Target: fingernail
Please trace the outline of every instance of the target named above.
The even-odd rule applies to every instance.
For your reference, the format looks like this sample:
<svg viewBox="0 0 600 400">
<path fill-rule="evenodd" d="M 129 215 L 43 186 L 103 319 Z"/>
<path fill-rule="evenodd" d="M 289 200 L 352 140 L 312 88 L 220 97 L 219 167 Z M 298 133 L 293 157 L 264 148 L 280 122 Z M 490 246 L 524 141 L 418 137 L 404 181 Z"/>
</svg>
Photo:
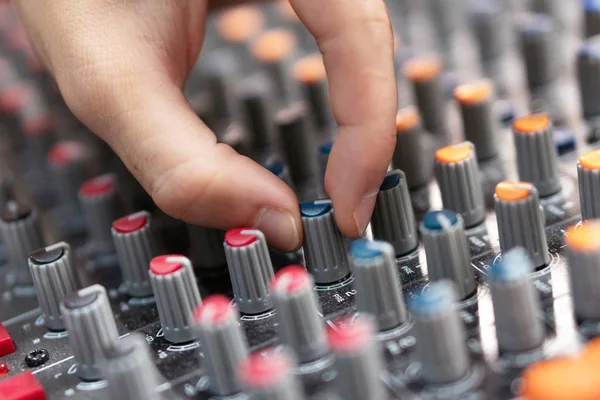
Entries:
<svg viewBox="0 0 600 400">
<path fill-rule="evenodd" d="M 354 213 L 354 219 L 360 236 L 363 235 L 371 219 L 373 210 L 375 204 L 376 198 L 378 191 L 371 193 L 367 194 L 362 200 L 356 209 Z"/>
<path fill-rule="evenodd" d="M 296 249 L 299 245 L 299 236 L 297 227 L 294 218 L 290 213 L 276 209 L 265 209 L 260 210 L 257 219 L 256 228 L 263 232 L 270 244 L 275 247 L 284 251 L 291 251 Z"/>
</svg>

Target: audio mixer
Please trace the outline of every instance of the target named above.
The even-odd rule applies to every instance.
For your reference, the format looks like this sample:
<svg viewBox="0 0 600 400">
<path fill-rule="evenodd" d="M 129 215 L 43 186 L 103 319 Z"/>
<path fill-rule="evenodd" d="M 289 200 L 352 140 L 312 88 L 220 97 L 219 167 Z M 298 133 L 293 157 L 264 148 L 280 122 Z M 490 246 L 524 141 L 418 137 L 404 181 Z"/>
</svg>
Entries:
<svg viewBox="0 0 600 400">
<path fill-rule="evenodd" d="M 186 84 L 185 93 L 192 108 L 223 142 L 258 162 L 292 187 L 299 197 L 304 234 L 303 249 L 290 255 L 269 249 L 262 232 L 249 226 L 223 231 L 186 224 L 160 212 L 112 151 L 71 115 L 52 80 L 37 61 L 13 9 L 5 2 L 0 6 L 0 400 L 125 399 L 349 399 L 600 399 L 600 274 L 600 133 L 600 21 L 600 2 L 591 0 L 388 0 L 387 4 L 395 36 L 395 57 L 398 88 L 397 143 L 392 162 L 378 193 L 369 229 L 362 239 L 345 239 L 336 227 L 334 211 L 322 181 L 336 126 L 329 105 L 325 68 L 315 43 L 286 1 L 224 9 L 210 14 L 202 53 Z"/>
</svg>

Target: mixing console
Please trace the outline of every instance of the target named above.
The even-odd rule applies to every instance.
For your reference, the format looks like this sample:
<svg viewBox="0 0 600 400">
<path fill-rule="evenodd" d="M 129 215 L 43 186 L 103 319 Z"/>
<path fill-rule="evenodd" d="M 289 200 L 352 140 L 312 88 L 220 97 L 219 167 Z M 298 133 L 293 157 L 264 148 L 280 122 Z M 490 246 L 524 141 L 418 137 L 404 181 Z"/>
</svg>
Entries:
<svg viewBox="0 0 600 400">
<path fill-rule="evenodd" d="M 219 140 L 257 161 L 292 187 L 299 197 L 304 233 L 303 249 L 288 255 L 268 248 L 263 232 L 247 227 L 223 231 L 183 223 L 160 212 L 109 148 L 72 117 L 51 80 L 36 60 L 13 9 L 0 2 L 0 263 L 0 400 L 119 399 L 254 399 L 259 400 L 364 399 L 600 399 L 600 294 L 600 144 L 600 36 L 600 2 L 591 0 L 388 0 L 388 8 L 395 34 L 398 90 L 397 143 L 391 167 L 381 185 L 366 237 L 352 241 L 340 234 L 322 181 L 336 126 L 329 105 L 325 69 L 314 42 L 286 1 L 224 10 L 209 16 L 205 45 L 184 89 L 194 111 L 213 129 Z"/>
</svg>

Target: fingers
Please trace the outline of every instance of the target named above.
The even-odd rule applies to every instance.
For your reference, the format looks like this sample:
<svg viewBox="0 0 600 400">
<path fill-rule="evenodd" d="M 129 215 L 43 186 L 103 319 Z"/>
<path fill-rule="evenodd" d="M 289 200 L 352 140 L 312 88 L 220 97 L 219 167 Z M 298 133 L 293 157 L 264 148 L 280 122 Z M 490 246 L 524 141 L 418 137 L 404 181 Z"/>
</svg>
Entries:
<svg viewBox="0 0 600 400">
<path fill-rule="evenodd" d="M 395 117 L 397 106 L 397 94 L 394 75 L 393 56 L 393 38 L 388 16 L 383 0 L 291 0 L 291 4 L 299 17 L 315 37 L 323 55 L 329 81 L 331 106 L 339 127 L 338 135 L 330 154 L 325 180 L 326 189 L 333 202 L 336 212 L 336 221 L 343 234 L 352 237 L 362 234 L 370 220 L 379 186 L 389 166 L 396 140 Z"/>
</svg>

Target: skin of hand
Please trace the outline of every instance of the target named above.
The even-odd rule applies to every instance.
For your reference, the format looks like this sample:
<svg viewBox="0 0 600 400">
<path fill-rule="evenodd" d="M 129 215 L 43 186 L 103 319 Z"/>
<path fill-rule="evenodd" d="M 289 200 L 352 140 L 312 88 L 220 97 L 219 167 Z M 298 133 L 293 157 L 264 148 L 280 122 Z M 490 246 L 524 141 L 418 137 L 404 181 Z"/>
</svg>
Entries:
<svg viewBox="0 0 600 400">
<path fill-rule="evenodd" d="M 41 60 L 55 79 L 68 106 L 79 119 L 111 146 L 161 209 L 172 216 L 195 224 L 223 229 L 246 226 L 262 230 L 270 245 L 284 251 L 296 250 L 302 243 L 302 225 L 296 196 L 283 182 L 253 161 L 238 154 L 226 145 L 217 143 L 215 136 L 193 112 L 182 93 L 184 82 L 199 54 L 204 34 L 205 17 L 210 4 L 205 0 L 13 0 L 34 48 Z M 291 0 L 292 7 L 315 38 L 323 55 L 329 82 L 331 106 L 340 128 L 329 159 L 325 180 L 326 190 L 332 200 L 339 229 L 349 238 L 363 233 L 371 217 L 378 188 L 387 170 L 395 144 L 395 116 L 397 105 L 393 60 L 393 39 L 388 15 L 383 0 Z"/>
</svg>

